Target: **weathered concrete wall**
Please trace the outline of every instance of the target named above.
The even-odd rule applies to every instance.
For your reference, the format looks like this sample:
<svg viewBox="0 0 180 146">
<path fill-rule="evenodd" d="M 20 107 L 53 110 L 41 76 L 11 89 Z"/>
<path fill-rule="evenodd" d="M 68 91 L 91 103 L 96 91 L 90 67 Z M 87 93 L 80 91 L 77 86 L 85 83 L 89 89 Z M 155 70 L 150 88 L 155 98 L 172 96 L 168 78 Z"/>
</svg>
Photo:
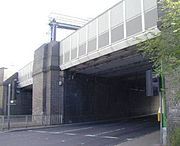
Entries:
<svg viewBox="0 0 180 146">
<path fill-rule="evenodd" d="M 62 88 L 59 84 L 60 77 L 59 58 L 59 43 L 57 42 L 53 42 L 44 45 L 35 51 L 34 59 L 33 72 L 33 115 L 44 115 L 42 114 L 49 115 L 60 115 L 62 110 L 62 104 L 60 99 L 61 97 L 60 96 Z"/>
<path fill-rule="evenodd" d="M 127 76 L 120 78 L 103 78 L 78 74 L 70 73 L 66 72 L 65 78 L 66 78 L 65 82 L 64 109 L 64 119 L 66 123 L 75 122 L 106 119 L 120 118 L 133 116 L 144 115 L 153 113 L 157 112 L 159 104 L 159 97 L 146 97 L 145 90 L 146 85 L 145 80 L 145 74 L 139 76 L 135 75 L 131 76 Z"/>
</svg>

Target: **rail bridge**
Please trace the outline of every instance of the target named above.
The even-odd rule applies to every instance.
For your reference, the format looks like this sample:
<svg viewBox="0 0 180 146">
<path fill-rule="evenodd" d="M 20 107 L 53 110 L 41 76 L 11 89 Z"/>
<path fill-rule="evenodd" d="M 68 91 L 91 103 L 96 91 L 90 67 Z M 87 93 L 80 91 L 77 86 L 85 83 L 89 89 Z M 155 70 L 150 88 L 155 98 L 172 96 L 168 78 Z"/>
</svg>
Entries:
<svg viewBox="0 0 180 146">
<path fill-rule="evenodd" d="M 137 44 L 141 41 L 145 41 L 155 36 L 159 31 L 157 24 L 158 20 L 158 6 L 156 0 L 123 0 L 95 18 L 60 42 L 52 41 L 43 45 L 36 50 L 34 54 L 34 60 L 5 81 L 1 86 L 7 91 L 7 85 L 12 84 L 12 98 L 17 102 L 12 108 L 12 113 L 16 114 L 51 115 L 62 115 L 62 123 L 67 123 L 98 120 L 119 118 L 146 115 L 152 114 L 156 113 L 159 106 L 159 100 L 157 92 L 157 80 L 153 79 L 152 71 L 152 64 L 139 53 Z M 7 102 L 4 98 L 8 95 L 3 93 L 2 101 Z M 2 105 L 1 109 L 6 108 L 6 104 Z M 4 114 L 8 111 L 4 110 Z"/>
</svg>

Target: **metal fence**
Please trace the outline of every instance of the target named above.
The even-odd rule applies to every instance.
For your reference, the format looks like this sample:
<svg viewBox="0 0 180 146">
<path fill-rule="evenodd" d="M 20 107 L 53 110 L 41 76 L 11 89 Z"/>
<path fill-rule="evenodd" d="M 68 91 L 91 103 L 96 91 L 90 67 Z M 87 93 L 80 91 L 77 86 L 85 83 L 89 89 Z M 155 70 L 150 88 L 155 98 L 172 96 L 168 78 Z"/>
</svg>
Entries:
<svg viewBox="0 0 180 146">
<path fill-rule="evenodd" d="M 25 128 L 36 127 L 40 127 L 52 125 L 58 125 L 62 123 L 62 116 L 60 115 L 11 115 L 10 117 L 6 116 L 0 116 L 0 130 L 7 130 L 19 128 Z"/>
</svg>

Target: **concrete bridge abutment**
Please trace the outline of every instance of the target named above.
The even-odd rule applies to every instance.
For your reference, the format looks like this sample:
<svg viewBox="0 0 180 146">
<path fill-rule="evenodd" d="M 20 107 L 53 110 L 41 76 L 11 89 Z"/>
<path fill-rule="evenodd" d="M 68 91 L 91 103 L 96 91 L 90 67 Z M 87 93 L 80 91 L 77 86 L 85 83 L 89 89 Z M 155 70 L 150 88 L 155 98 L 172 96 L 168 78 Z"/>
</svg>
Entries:
<svg viewBox="0 0 180 146">
<path fill-rule="evenodd" d="M 62 86 L 60 86 L 59 81 L 60 83 L 60 78 L 59 57 L 59 43 L 57 42 L 50 42 L 50 43 L 42 45 L 41 47 L 36 50 L 34 55 L 33 74 L 33 95 L 32 114 L 35 115 L 39 115 L 43 117 L 43 115 L 47 115 L 48 119 L 46 117 L 46 123 L 51 124 L 57 124 L 62 122 L 62 106 L 63 106 L 61 93 L 62 95 Z"/>
</svg>

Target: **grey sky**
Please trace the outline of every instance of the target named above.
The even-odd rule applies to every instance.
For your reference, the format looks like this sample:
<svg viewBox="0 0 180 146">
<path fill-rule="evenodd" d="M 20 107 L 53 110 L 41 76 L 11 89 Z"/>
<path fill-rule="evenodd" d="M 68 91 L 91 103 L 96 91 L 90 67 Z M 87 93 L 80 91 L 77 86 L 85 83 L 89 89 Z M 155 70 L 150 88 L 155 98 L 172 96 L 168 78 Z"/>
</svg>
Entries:
<svg viewBox="0 0 180 146">
<path fill-rule="evenodd" d="M 83 18 L 93 18 L 101 13 L 115 4 L 121 0 L 61 0 L 5 0 L 0 2 L 0 43 L 1 41 L 0 48 L 0 67 L 4 66 L 7 67 L 12 67 L 18 69 L 22 67 L 26 64 L 33 59 L 33 54 L 34 50 L 44 43 L 48 42 L 50 37 L 49 34 L 48 17 L 51 12 L 56 12 L 67 15 Z M 58 40 L 66 36 L 64 32 L 58 32 Z"/>
</svg>

